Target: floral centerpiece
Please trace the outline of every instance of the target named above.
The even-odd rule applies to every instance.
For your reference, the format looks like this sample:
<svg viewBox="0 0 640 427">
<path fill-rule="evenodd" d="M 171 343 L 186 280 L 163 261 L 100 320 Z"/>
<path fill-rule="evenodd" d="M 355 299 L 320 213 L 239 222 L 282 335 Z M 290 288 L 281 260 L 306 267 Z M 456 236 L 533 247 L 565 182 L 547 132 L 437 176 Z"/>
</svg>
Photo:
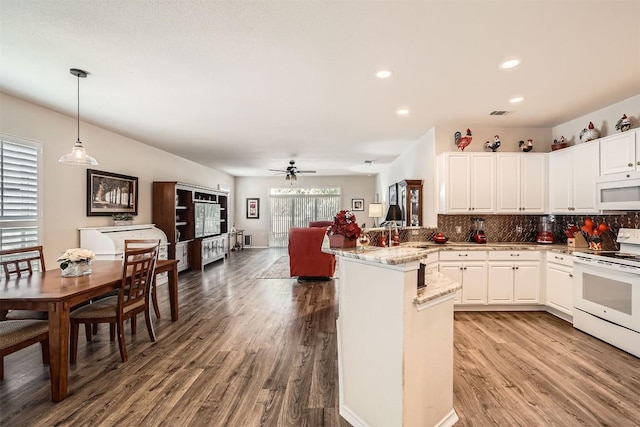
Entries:
<svg viewBox="0 0 640 427">
<path fill-rule="evenodd" d="M 350 210 L 341 210 L 336 214 L 332 225 L 328 227 L 327 233 L 329 236 L 331 247 L 356 247 L 356 239 L 361 235 L 362 231 L 356 221 L 356 217 Z"/>
<path fill-rule="evenodd" d="M 63 277 L 70 277 L 87 275 L 91 273 L 91 261 L 96 258 L 94 252 L 90 250 L 79 248 L 67 249 L 64 254 L 59 257 L 56 261 L 61 262 L 60 267 L 61 268 Z"/>
</svg>

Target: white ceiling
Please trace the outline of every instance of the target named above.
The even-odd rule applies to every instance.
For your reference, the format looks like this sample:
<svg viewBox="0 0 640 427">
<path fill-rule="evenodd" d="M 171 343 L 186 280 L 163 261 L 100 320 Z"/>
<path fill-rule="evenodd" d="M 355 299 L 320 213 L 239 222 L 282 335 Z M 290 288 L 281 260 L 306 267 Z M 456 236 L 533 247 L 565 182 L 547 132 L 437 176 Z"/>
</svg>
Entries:
<svg viewBox="0 0 640 427">
<path fill-rule="evenodd" d="M 640 93 L 640 1 L 507 0 L 387 1 L 204 1 L 171 0 L 0 0 L 0 90 L 75 117 L 76 113 L 76 79 L 68 71 L 73 67 L 89 71 L 89 78 L 81 80 L 81 119 L 236 176 L 268 176 L 294 158 L 301 169 L 316 169 L 320 175 L 374 173 L 435 125 L 449 123 L 458 126 L 551 127 Z M 503 60 L 515 56 L 523 61 L 518 68 L 506 71 L 497 67 Z M 393 78 L 378 80 L 373 74 L 384 67 L 394 70 Z M 408 117 L 398 117 L 395 112 L 401 106 L 412 110 Z M 517 94 L 526 97 L 517 107 L 507 102 Z M 500 117 L 488 116 L 492 110 L 509 110 L 511 114 Z M 90 154 L 93 142 L 84 140 Z M 364 160 L 374 160 L 373 166 L 364 165 Z"/>
</svg>

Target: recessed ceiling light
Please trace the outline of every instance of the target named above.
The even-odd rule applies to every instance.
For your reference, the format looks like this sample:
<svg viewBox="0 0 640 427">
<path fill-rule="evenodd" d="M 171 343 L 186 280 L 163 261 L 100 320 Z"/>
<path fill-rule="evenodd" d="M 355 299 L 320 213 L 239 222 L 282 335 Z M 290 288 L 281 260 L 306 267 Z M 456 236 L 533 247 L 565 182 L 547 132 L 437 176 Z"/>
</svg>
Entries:
<svg viewBox="0 0 640 427">
<path fill-rule="evenodd" d="M 505 69 L 510 69 L 515 67 L 519 65 L 520 64 L 520 60 L 516 59 L 509 59 L 500 64 L 500 68 Z"/>
<path fill-rule="evenodd" d="M 405 108 L 401 108 L 397 110 L 397 114 L 401 116 L 405 116 L 409 115 L 410 112 L 409 109 Z"/>
<path fill-rule="evenodd" d="M 524 99 L 524 97 L 515 97 L 509 100 L 509 102 L 513 104 L 522 102 Z"/>
<path fill-rule="evenodd" d="M 376 76 L 381 79 L 389 78 L 393 73 L 391 70 L 381 70 L 376 73 Z"/>
</svg>

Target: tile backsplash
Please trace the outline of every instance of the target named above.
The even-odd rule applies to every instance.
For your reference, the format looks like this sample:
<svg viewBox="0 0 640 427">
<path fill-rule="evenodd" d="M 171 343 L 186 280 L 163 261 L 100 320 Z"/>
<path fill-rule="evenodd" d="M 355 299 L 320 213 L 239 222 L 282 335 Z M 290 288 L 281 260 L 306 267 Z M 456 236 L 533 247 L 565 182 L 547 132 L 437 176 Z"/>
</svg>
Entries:
<svg viewBox="0 0 640 427">
<path fill-rule="evenodd" d="M 484 219 L 485 233 L 489 242 L 534 242 L 538 231 L 538 226 L 543 215 L 479 215 L 438 215 L 438 231 L 442 232 L 452 241 L 468 241 L 473 223 L 472 219 L 478 217 Z M 615 234 L 619 228 L 640 228 L 640 210 L 631 212 L 623 212 L 611 215 L 547 215 L 551 219 L 555 243 L 566 243 L 567 239 L 564 233 L 569 224 L 575 224 L 579 227 L 584 224 L 584 219 L 589 217 L 597 224 L 604 223 L 608 225 Z M 457 226 L 461 232 L 457 233 Z"/>
</svg>

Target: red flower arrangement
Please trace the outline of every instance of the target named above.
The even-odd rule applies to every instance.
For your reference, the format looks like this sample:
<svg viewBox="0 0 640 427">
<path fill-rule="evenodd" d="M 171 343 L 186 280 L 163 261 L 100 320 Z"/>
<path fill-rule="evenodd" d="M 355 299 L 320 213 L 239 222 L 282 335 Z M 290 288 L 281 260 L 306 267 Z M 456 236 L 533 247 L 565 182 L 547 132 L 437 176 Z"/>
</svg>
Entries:
<svg viewBox="0 0 640 427">
<path fill-rule="evenodd" d="M 362 231 L 356 221 L 356 216 L 351 211 L 345 210 L 341 210 L 335 215 L 333 224 L 328 229 L 328 233 L 331 235 L 343 235 L 348 238 L 353 239 L 359 237 Z"/>
</svg>

